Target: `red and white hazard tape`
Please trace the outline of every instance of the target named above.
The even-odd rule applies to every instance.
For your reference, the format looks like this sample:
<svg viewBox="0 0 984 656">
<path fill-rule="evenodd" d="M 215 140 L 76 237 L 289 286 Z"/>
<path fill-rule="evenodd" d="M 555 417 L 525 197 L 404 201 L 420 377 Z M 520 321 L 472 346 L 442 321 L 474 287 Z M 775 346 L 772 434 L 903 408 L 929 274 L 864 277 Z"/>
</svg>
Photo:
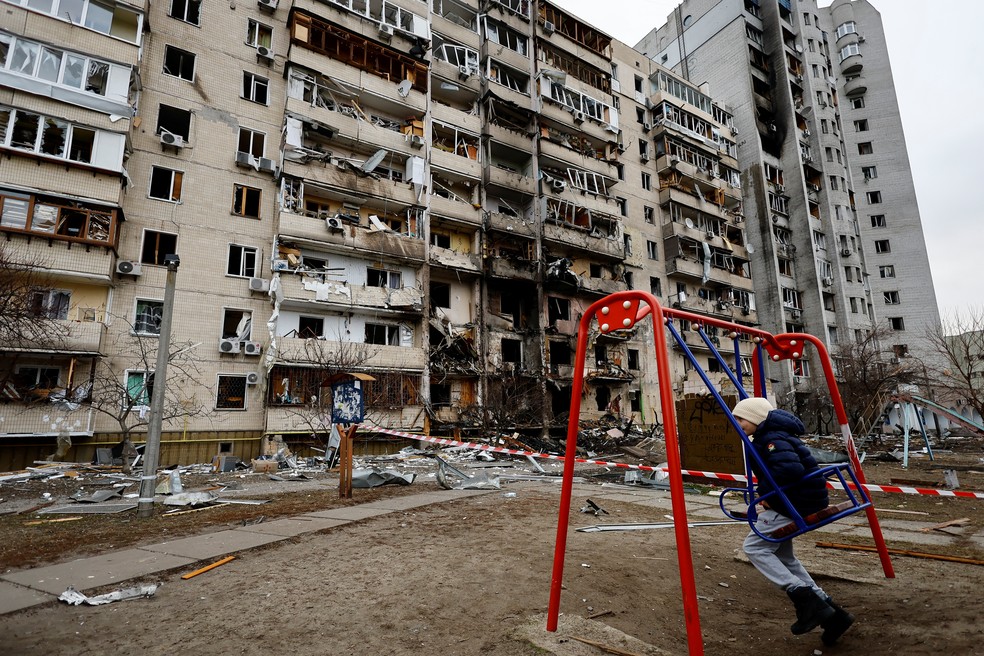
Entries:
<svg viewBox="0 0 984 656">
<path fill-rule="evenodd" d="M 565 456 L 540 452 L 498 447 L 486 444 L 456 441 L 449 439 L 415 434 L 369 425 L 361 425 L 360 430 L 390 435 L 447 446 L 454 446 L 519 456 L 540 458 L 564 462 Z M 984 492 L 979 492 L 884 485 L 866 484 L 862 486 L 869 492 L 899 493 L 934 496 L 984 499 Z M 630 470 L 647 471 L 668 471 L 668 467 L 658 467 L 580 458 L 575 458 L 576 463 Z M 743 475 L 683 469 L 681 474 L 747 484 L 747 478 Z M 843 489 L 842 484 L 828 482 L 828 487 L 835 489 Z"/>
</svg>

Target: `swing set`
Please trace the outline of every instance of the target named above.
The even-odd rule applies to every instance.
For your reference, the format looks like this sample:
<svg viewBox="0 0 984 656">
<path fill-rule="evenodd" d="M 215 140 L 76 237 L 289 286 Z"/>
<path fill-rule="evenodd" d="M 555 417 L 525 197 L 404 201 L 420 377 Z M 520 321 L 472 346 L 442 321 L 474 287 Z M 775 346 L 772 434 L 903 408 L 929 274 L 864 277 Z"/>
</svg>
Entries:
<svg viewBox="0 0 984 656">
<path fill-rule="evenodd" d="M 614 293 L 592 304 L 580 318 L 557 530 L 546 630 L 557 631 L 566 544 L 569 522 L 577 437 L 589 331 L 596 324 L 601 334 L 630 329 L 648 316 L 652 316 L 659 397 L 663 420 L 674 527 L 690 656 L 704 656 L 687 518 L 666 335 L 667 331 L 687 358 L 742 440 L 745 457 L 747 488 L 727 488 L 720 496 L 721 510 L 730 518 L 748 522 L 751 530 L 769 542 L 782 542 L 860 511 L 865 511 L 885 576 L 894 579 L 894 569 L 871 501 L 863 487 L 865 480 L 826 347 L 816 336 L 800 333 L 772 334 L 758 329 L 681 310 L 662 307 L 652 294 L 635 290 Z M 753 395 L 766 397 L 765 360 L 778 361 L 802 358 L 805 348 L 811 345 L 816 348 L 850 461 L 826 466 L 808 476 L 822 478 L 832 487 L 843 490 L 848 499 L 811 515 L 801 516 L 788 502 L 786 491 L 790 486 L 780 487 L 775 482 L 746 435 L 675 325 L 675 320 L 695 331 L 712 354 L 742 399 L 750 397 L 742 383 L 740 340 L 742 336 L 749 336 L 755 345 L 752 363 Z M 781 498 L 791 510 L 792 523 L 767 535 L 755 529 L 759 505 L 771 498 Z M 725 331 L 734 344 L 733 368 L 705 330 L 711 327 Z M 771 482 L 773 491 L 761 496 L 756 496 L 753 470 Z M 725 508 L 725 498 L 737 492 L 745 502 L 745 512 Z"/>
</svg>

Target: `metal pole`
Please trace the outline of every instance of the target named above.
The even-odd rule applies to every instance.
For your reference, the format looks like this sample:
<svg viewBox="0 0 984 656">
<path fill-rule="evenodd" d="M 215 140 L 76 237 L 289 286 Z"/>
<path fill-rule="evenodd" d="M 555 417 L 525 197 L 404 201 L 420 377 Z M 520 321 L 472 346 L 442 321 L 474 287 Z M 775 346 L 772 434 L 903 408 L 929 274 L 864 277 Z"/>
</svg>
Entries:
<svg viewBox="0 0 984 656">
<path fill-rule="evenodd" d="M 147 438 L 145 447 L 137 513 L 138 518 L 148 518 L 153 515 L 154 501 L 159 456 L 163 409 L 165 397 L 166 373 L 168 361 L 176 277 L 176 274 L 180 261 L 176 254 L 164 256 L 167 269 L 164 301 L 159 336 L 156 368 L 153 374 L 154 383 L 151 395 Z"/>
</svg>

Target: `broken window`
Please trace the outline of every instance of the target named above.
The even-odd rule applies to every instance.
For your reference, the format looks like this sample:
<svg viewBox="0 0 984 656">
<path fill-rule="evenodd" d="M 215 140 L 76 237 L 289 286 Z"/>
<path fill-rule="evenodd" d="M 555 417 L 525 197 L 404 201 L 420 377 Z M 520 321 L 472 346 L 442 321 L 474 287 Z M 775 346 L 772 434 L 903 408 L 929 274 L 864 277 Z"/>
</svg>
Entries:
<svg viewBox="0 0 984 656">
<path fill-rule="evenodd" d="M 529 95 L 529 75 L 495 61 L 490 58 L 488 62 L 487 76 L 489 80 L 498 84 L 509 87 L 512 90 L 525 95 Z"/>
<path fill-rule="evenodd" d="M 365 343 L 370 344 L 396 346 L 400 346 L 399 331 L 399 326 L 388 324 L 379 324 L 366 322 L 365 327 Z"/>
<path fill-rule="evenodd" d="M 782 287 L 782 295 L 784 307 L 794 309 L 801 309 L 800 295 L 798 291 L 792 288 Z"/>
<path fill-rule="evenodd" d="M 658 251 L 658 246 L 657 242 L 653 241 L 647 241 L 647 254 L 649 259 L 654 260 L 659 260 Z"/>
<path fill-rule="evenodd" d="M 31 311 L 33 317 L 59 320 L 67 320 L 68 314 L 71 303 L 71 292 L 67 290 L 43 290 L 31 292 Z"/>
<path fill-rule="evenodd" d="M 644 206 L 644 218 L 647 224 L 655 224 L 655 208 L 650 206 Z"/>
<path fill-rule="evenodd" d="M 143 335 L 159 335 L 163 312 L 163 301 L 137 299 L 135 309 L 133 329 L 135 333 Z"/>
<path fill-rule="evenodd" d="M 432 381 L 430 387 L 430 397 L 431 405 L 437 407 L 447 407 L 451 406 L 451 385 L 448 383 L 441 383 Z"/>
<path fill-rule="evenodd" d="M 158 122 L 156 130 L 156 134 L 160 134 L 166 132 L 182 137 L 186 142 L 190 140 L 191 112 L 186 110 L 170 106 L 160 103 L 158 117 Z"/>
<path fill-rule="evenodd" d="M 883 294 L 885 304 L 892 305 L 896 305 L 901 303 L 900 299 L 900 295 L 898 291 L 884 291 Z"/>
<path fill-rule="evenodd" d="M 903 317 L 891 317 L 888 319 L 891 329 L 897 331 L 901 331 L 905 330 L 904 321 Z"/>
<path fill-rule="evenodd" d="M 883 254 L 891 252 L 890 240 L 875 240 L 875 252 L 879 254 Z"/>
<path fill-rule="evenodd" d="M 485 33 L 488 40 L 501 45 L 524 56 L 527 54 L 528 40 L 526 36 L 512 29 L 505 24 L 486 17 L 485 20 Z"/>
<path fill-rule="evenodd" d="M 177 235 L 150 230 L 145 230 L 143 238 L 143 244 L 141 252 L 141 263 L 152 265 L 165 265 L 165 256 L 176 253 L 176 249 Z"/>
<path fill-rule="evenodd" d="M 402 274 L 398 271 L 392 271 L 370 267 L 367 267 L 367 286 L 374 287 L 386 287 L 392 289 L 398 289 L 402 288 Z"/>
<path fill-rule="evenodd" d="M 233 214 L 249 218 L 259 218 L 260 214 L 261 196 L 261 189 L 250 187 L 235 183 L 234 188 Z"/>
<path fill-rule="evenodd" d="M 36 150 L 40 129 L 40 123 L 41 119 L 40 115 L 20 110 L 14 111 L 13 124 L 10 130 L 10 146 L 16 148 L 32 151 Z"/>
<path fill-rule="evenodd" d="M 383 77 L 396 83 L 405 80 L 409 81 L 413 89 L 422 93 L 427 93 L 427 66 L 416 59 L 387 46 L 371 41 L 360 35 L 298 11 L 292 14 L 291 33 L 293 42 L 377 76 Z"/>
<path fill-rule="evenodd" d="M 60 377 L 60 369 L 56 367 L 32 366 L 25 366 L 18 368 L 15 379 L 15 384 L 17 388 L 24 391 L 33 390 L 49 390 L 60 387 L 59 381 Z"/>
<path fill-rule="evenodd" d="M 116 211 L 105 209 L 91 209 L 79 202 L 74 202 L 70 205 L 63 205 L 58 198 L 6 192 L 0 194 L 0 228 L 12 230 L 33 232 L 72 238 L 106 244 L 114 242 L 117 235 L 115 220 Z"/>
<path fill-rule="evenodd" d="M 146 371 L 127 371 L 125 374 L 126 387 L 128 399 L 131 405 L 136 406 L 149 406 L 153 392 L 154 380 L 154 373 Z"/>
<path fill-rule="evenodd" d="M 47 155 L 62 158 L 66 153 L 67 140 L 70 128 L 69 123 L 52 118 L 44 118 L 43 123 L 40 145 L 40 153 Z"/>
<path fill-rule="evenodd" d="M 450 234 L 431 231 L 431 244 L 434 246 L 447 249 L 451 249 L 451 238 Z"/>
<path fill-rule="evenodd" d="M 435 307 L 451 309 L 451 287 L 449 283 L 433 281 L 430 284 L 430 303 L 431 307 Z"/>
<path fill-rule="evenodd" d="M 259 158 L 263 157 L 265 148 L 265 134 L 261 132 L 246 128 L 240 127 L 238 142 L 238 152 L 246 153 L 255 158 Z"/>
<path fill-rule="evenodd" d="M 324 334 L 324 319 L 321 317 L 303 316 L 299 316 L 298 321 L 297 336 L 301 338 L 321 338 Z"/>
<path fill-rule="evenodd" d="M 595 396 L 596 403 L 596 407 L 599 412 L 606 412 L 611 401 L 611 390 L 607 387 L 601 386 L 597 388 Z"/>
<path fill-rule="evenodd" d="M 871 226 L 874 228 L 882 228 L 887 227 L 887 223 L 885 215 L 870 215 Z"/>
<path fill-rule="evenodd" d="M 241 97 L 248 100 L 256 103 L 265 105 L 268 103 L 269 81 L 268 79 L 248 71 L 244 71 Z"/>
<path fill-rule="evenodd" d="M 661 284 L 661 280 L 657 277 L 650 276 L 650 293 L 658 298 L 662 296 Z"/>
<path fill-rule="evenodd" d="M 885 265 L 883 266 L 879 266 L 879 273 L 881 278 L 895 278 L 895 270 L 894 265 Z"/>
<path fill-rule="evenodd" d="M 873 149 L 872 142 L 862 142 L 858 144 L 858 151 L 860 155 L 868 155 L 873 154 Z"/>
<path fill-rule="evenodd" d="M 246 403 L 247 377 L 244 375 L 236 375 L 218 374 L 217 381 L 216 409 L 242 410 L 246 410 Z"/>
<path fill-rule="evenodd" d="M 224 339 L 231 339 L 240 342 L 249 341 L 251 337 L 252 314 L 250 310 L 224 308 L 221 336 Z"/>
<path fill-rule="evenodd" d="M 91 163 L 93 159 L 95 143 L 96 131 L 89 129 L 81 128 L 73 125 L 71 133 L 71 143 L 69 151 L 68 159 L 82 163 Z"/>
<path fill-rule="evenodd" d="M 880 204 L 882 201 L 882 196 L 880 191 L 870 191 L 866 193 L 867 200 L 869 204 Z"/>
<path fill-rule="evenodd" d="M 570 321 L 570 300 L 568 299 L 550 296 L 547 300 L 548 306 L 548 320 L 550 324 L 554 324 L 558 321 Z"/>
<path fill-rule="evenodd" d="M 256 21 L 252 19 L 248 19 L 248 27 L 247 31 L 246 44 L 255 47 L 263 47 L 270 48 L 272 43 L 272 28 Z"/>
<path fill-rule="evenodd" d="M 183 176 L 181 172 L 153 165 L 151 173 L 149 197 L 155 199 L 173 202 L 177 202 L 181 200 L 182 180 Z"/>
<path fill-rule="evenodd" d="M 164 74 L 190 81 L 194 81 L 196 56 L 195 54 L 170 45 L 165 45 L 163 69 Z"/>
<path fill-rule="evenodd" d="M 501 346 L 502 362 L 507 363 L 522 364 L 522 344 L 521 340 L 503 338 L 501 341 Z"/>
<path fill-rule="evenodd" d="M 201 0 L 171 0 L 171 4 L 169 12 L 169 16 L 194 25 L 200 25 Z"/>
<path fill-rule="evenodd" d="M 549 358 L 551 366 L 551 372 L 555 374 L 560 374 L 559 367 L 564 366 L 570 366 L 572 363 L 572 350 L 569 344 L 564 341 L 549 341 Z"/>
<path fill-rule="evenodd" d="M 227 275 L 238 277 L 255 277 L 258 254 L 258 248 L 234 244 L 230 244 L 227 265 Z"/>
</svg>

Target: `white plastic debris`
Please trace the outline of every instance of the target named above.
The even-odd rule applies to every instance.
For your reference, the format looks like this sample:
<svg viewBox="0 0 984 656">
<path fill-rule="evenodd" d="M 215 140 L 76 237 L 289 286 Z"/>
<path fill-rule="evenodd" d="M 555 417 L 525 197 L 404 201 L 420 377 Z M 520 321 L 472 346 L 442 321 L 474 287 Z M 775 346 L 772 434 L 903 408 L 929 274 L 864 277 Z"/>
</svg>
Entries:
<svg viewBox="0 0 984 656">
<path fill-rule="evenodd" d="M 97 596 L 89 597 L 75 590 L 73 586 L 69 586 L 67 590 L 59 596 L 59 600 L 64 601 L 71 605 L 79 605 L 83 604 L 92 605 L 101 605 L 119 601 L 153 596 L 160 584 L 148 585 L 127 588 Z"/>
</svg>

